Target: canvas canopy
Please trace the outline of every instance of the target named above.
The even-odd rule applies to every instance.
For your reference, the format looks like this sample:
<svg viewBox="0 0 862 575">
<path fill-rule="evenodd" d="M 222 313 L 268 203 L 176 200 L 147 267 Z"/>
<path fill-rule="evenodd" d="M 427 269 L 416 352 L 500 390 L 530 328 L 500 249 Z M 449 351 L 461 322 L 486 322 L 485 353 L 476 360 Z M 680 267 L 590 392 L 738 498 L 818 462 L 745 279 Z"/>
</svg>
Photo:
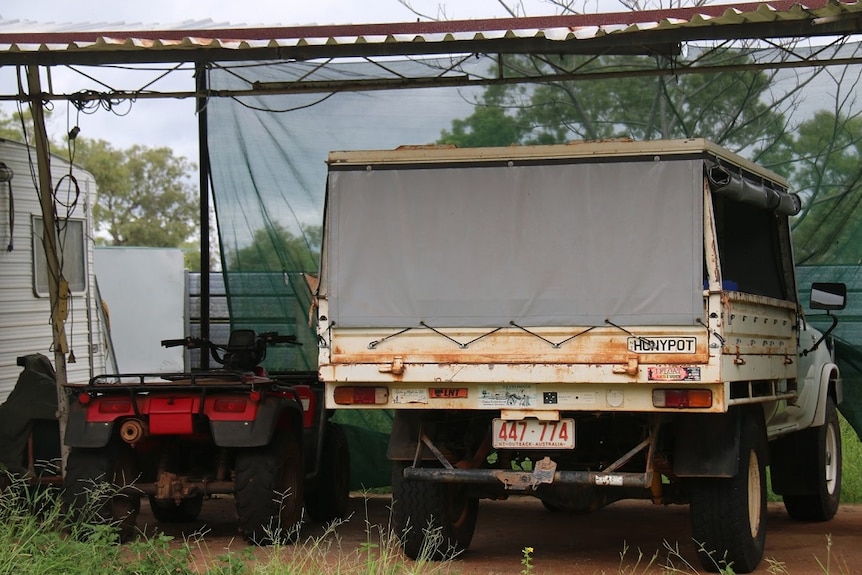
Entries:
<svg viewBox="0 0 862 575">
<path fill-rule="evenodd" d="M 414 327 L 421 323 L 451 327 L 500 327 L 513 322 L 527 326 L 602 325 L 606 319 L 626 325 L 691 325 L 702 313 L 702 243 L 703 159 L 678 159 L 656 162 L 650 157 L 623 161 L 511 166 L 504 162 L 498 165 L 337 169 L 330 174 L 324 246 L 331 320 L 341 327 Z"/>
</svg>

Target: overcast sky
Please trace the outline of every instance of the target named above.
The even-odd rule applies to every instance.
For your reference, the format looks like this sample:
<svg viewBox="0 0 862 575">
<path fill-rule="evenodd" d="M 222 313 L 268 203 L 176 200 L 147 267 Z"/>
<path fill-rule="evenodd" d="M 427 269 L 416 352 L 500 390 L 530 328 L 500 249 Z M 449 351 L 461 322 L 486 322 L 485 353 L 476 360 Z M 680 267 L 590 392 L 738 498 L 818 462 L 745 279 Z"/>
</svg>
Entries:
<svg viewBox="0 0 862 575">
<path fill-rule="evenodd" d="M 147 0 L 143 1 L 103 0 L 38 0 L 5 0 L 0 8 L 0 16 L 4 19 L 19 19 L 43 22 L 109 22 L 174 24 L 182 21 L 211 19 L 217 22 L 227 22 L 237 25 L 255 25 L 334 24 L 380 22 L 398 22 L 415 20 L 416 16 L 396 0 L 248 0 L 239 2 L 196 0 Z M 445 5 L 445 16 L 449 19 L 459 19 L 508 16 L 498 0 L 453 0 L 447 3 L 433 0 L 412 0 L 412 4 L 419 12 L 437 17 L 439 5 Z M 528 16 L 555 14 L 554 5 L 542 0 L 519 0 Z M 506 0 L 511 5 L 515 0 Z"/>
<path fill-rule="evenodd" d="M 418 16 L 394 0 L 247 0 L 238 2 L 197 0 L 1 0 L 0 5 L 0 20 L 19 20 L 43 23 L 97 23 L 134 25 L 143 28 L 175 27 L 182 23 L 210 20 L 217 25 L 273 26 L 278 25 L 367 23 L 415 21 Z M 111 113 L 99 108 L 86 117 L 60 101 L 56 103 L 48 128 L 54 138 L 64 134 L 71 126 L 79 125 L 83 137 L 107 140 L 122 148 L 138 143 L 150 146 L 170 146 L 179 154 L 197 160 L 196 124 L 193 101 L 138 100 L 132 105 L 121 105 Z M 498 0 L 453 0 L 441 3 L 434 0 L 412 0 L 412 4 L 421 14 L 449 19 L 469 19 L 509 16 Z M 159 74 L 124 73 L 120 71 L 85 69 L 85 73 L 96 76 L 99 81 L 116 89 L 137 89 L 156 78 Z M 54 91 L 68 93 L 85 89 L 101 89 L 81 74 L 60 67 L 52 69 Z M 165 90 L 193 90 L 191 73 L 173 73 L 150 88 Z M 555 6 L 546 0 L 518 0 L 519 10 L 530 16 L 555 14 Z M 13 93 L 16 82 L 14 70 L 0 68 L 0 89 L 4 94 Z M 600 0 L 608 6 L 605 11 L 620 11 L 620 5 L 612 0 Z M 14 104 L 4 103 L 1 108 L 7 115 L 15 110 Z M 587 8 L 597 12 L 598 0 L 587 0 Z M 505 0 L 513 5 L 516 0 Z"/>
<path fill-rule="evenodd" d="M 418 17 L 396 0 L 247 0 L 241 1 L 171 0 L 0 0 L 0 21 L 19 20 L 46 24 L 46 29 L 57 31 L 57 24 L 63 24 L 62 29 L 75 30 L 75 23 L 104 24 L 105 29 L 122 24 L 142 28 L 176 27 L 186 23 L 191 27 L 200 26 L 209 19 L 214 25 L 257 26 L 391 22 L 415 21 Z M 125 102 L 110 111 L 100 108 L 81 113 L 62 101 L 55 102 L 48 126 L 50 135 L 57 140 L 73 126 L 79 126 L 83 137 L 107 140 L 122 149 L 135 144 L 172 147 L 178 154 L 197 161 L 197 129 L 193 100 L 152 100 L 138 99 L 132 104 Z M 151 85 L 162 74 L 162 70 L 144 73 L 102 68 L 69 69 L 65 67 L 53 67 L 50 79 L 43 73 L 43 88 L 50 82 L 56 93 L 71 93 L 81 90 L 138 90 L 144 88 L 163 91 L 191 91 L 195 84 L 190 71 L 175 72 Z M 462 19 L 505 17 L 509 15 L 502 4 L 517 5 L 520 15 L 534 16 L 556 14 L 558 8 L 549 0 L 410 0 L 417 12 L 433 18 Z M 619 0 L 584 0 L 576 6 L 584 12 L 624 12 Z M 0 93 L 15 94 L 17 82 L 14 69 L 0 67 Z M 458 117 L 465 115 L 464 101 L 459 101 L 460 106 L 446 103 Z M 13 103 L 0 103 L 0 108 L 8 115 L 16 109 Z M 96 78 L 98 82 L 88 79 L 85 74 Z"/>
</svg>

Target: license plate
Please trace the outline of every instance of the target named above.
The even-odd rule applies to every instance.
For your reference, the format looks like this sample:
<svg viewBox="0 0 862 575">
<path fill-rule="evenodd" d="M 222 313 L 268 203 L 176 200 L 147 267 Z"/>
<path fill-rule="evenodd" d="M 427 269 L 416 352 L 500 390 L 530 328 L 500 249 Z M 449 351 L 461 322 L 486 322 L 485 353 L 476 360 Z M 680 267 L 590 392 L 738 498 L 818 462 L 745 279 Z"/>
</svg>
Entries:
<svg viewBox="0 0 862 575">
<path fill-rule="evenodd" d="M 556 421 L 543 421 L 532 419 L 528 419 L 513 421 L 494 418 L 492 426 L 493 448 L 564 449 L 574 449 L 575 425 L 574 419 L 566 418 Z"/>
</svg>

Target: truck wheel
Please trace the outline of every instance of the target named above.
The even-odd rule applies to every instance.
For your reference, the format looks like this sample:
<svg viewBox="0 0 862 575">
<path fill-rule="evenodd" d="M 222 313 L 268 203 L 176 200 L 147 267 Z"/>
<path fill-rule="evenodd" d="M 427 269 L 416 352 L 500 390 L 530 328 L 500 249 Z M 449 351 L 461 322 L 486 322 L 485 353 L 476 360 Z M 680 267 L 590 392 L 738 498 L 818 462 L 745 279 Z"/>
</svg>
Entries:
<svg viewBox="0 0 862 575">
<path fill-rule="evenodd" d="M 335 423 L 328 423 L 325 429 L 325 436 L 323 440 L 323 449 L 318 476 L 318 483 L 314 490 L 306 498 L 306 509 L 311 519 L 320 522 L 328 522 L 338 518 L 345 518 L 348 512 L 350 479 L 350 456 L 347 438 L 343 429 Z"/>
<path fill-rule="evenodd" d="M 765 466 L 768 449 L 766 434 L 762 418 L 757 411 L 746 411 L 741 416 L 738 469 L 736 476 L 729 478 L 704 478 L 694 480 L 690 487 L 690 514 L 693 538 L 699 549 L 700 560 L 705 570 L 718 573 L 729 566 L 736 573 L 748 573 L 754 570 L 762 559 L 766 532 L 766 513 L 767 495 Z"/>
<path fill-rule="evenodd" d="M 463 486 L 425 481 L 404 480 L 403 471 L 411 464 L 397 460 L 393 465 L 392 488 L 393 523 L 397 534 L 401 539 L 405 554 L 412 559 L 448 560 L 468 549 L 474 533 L 478 512 L 478 498 L 467 496 Z"/>
<path fill-rule="evenodd" d="M 117 525 L 121 541 L 127 540 L 134 534 L 137 515 L 140 509 L 140 496 L 116 493 L 119 489 L 133 484 L 138 477 L 135 455 L 131 447 L 124 443 L 112 442 L 105 447 L 96 449 L 82 448 L 71 448 L 67 462 L 65 475 L 63 499 L 72 519 L 77 523 L 98 522 L 108 523 L 112 522 Z"/>
<path fill-rule="evenodd" d="M 811 482 L 815 487 L 815 491 L 808 494 L 785 495 L 783 498 L 785 507 L 790 517 L 796 520 L 807 521 L 828 521 L 836 514 L 840 502 L 842 463 L 842 448 L 838 414 L 832 398 L 828 396 L 826 406 L 826 419 L 824 425 L 802 431 L 804 435 L 802 441 L 806 453 L 798 453 L 799 457 L 809 461 L 817 461 L 814 471 L 817 475 Z"/>
<path fill-rule="evenodd" d="M 179 505 L 172 500 L 159 500 L 150 495 L 149 500 L 152 512 L 157 521 L 161 523 L 184 523 L 194 521 L 199 515 L 201 511 L 203 502 L 203 496 L 197 496 L 181 500 Z"/>
<path fill-rule="evenodd" d="M 304 470 L 300 440 L 292 431 L 278 430 L 270 444 L 262 447 L 238 450 L 236 457 L 236 477 L 235 496 L 240 530 L 249 542 L 259 545 L 264 545 L 294 542 L 299 538 L 300 523 L 302 518 Z"/>
</svg>

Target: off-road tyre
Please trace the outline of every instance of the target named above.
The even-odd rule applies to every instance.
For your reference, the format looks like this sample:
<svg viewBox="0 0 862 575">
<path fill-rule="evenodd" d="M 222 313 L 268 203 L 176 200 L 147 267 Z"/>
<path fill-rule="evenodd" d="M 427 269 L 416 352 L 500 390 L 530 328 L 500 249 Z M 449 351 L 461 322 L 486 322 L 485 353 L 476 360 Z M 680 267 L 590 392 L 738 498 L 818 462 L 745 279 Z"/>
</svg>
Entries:
<svg viewBox="0 0 862 575">
<path fill-rule="evenodd" d="M 63 499 L 71 520 L 79 525 L 87 523 L 110 523 L 117 526 L 121 542 L 130 539 L 135 533 L 136 521 L 140 508 L 140 496 L 118 493 L 120 489 L 134 484 L 138 477 L 135 454 L 130 446 L 117 440 L 112 440 L 105 448 L 72 448 L 68 457 L 64 482 Z"/>
<path fill-rule="evenodd" d="M 303 487 L 305 474 L 300 440 L 296 434 L 287 430 L 277 430 L 270 444 L 262 447 L 242 449 L 237 450 L 235 468 L 236 474 L 235 497 L 240 531 L 249 542 L 258 545 L 292 543 L 298 541 L 303 509 Z"/>
<path fill-rule="evenodd" d="M 842 477 L 842 448 L 838 413 L 832 398 L 828 396 L 826 406 L 825 425 L 801 431 L 801 452 L 796 455 L 806 461 L 816 462 L 816 467 L 812 465 L 809 472 L 817 475 L 808 482 L 814 486 L 813 493 L 784 495 L 783 499 L 788 515 L 793 519 L 803 521 L 827 521 L 833 518 L 839 508 Z"/>
<path fill-rule="evenodd" d="M 347 437 L 343 429 L 337 424 L 331 422 L 326 424 L 322 455 L 318 475 L 318 482 L 314 490 L 307 494 L 305 503 L 308 514 L 312 520 L 323 523 L 345 518 L 348 512 L 350 481 L 350 455 Z"/>
<path fill-rule="evenodd" d="M 411 465 L 407 462 L 397 461 L 393 463 L 392 488 L 392 503 L 393 523 L 397 534 L 401 539 L 405 554 L 412 559 L 445 560 L 455 558 L 469 548 L 475 529 L 478 512 L 478 498 L 467 495 L 464 486 L 426 481 L 407 480 L 403 476 L 403 470 Z"/>
<path fill-rule="evenodd" d="M 197 496 L 184 499 L 178 504 L 171 500 L 158 500 L 154 497 L 150 495 L 149 499 L 151 511 L 158 522 L 163 523 L 186 523 L 196 520 L 202 510 L 203 500 L 203 496 Z"/>
<path fill-rule="evenodd" d="M 767 506 L 766 466 L 768 447 L 764 421 L 759 409 L 752 409 L 741 412 L 739 448 L 738 473 L 733 478 L 703 478 L 693 480 L 690 486 L 690 514 L 693 539 L 697 547 L 701 564 L 706 571 L 715 572 L 730 568 L 736 573 L 748 573 L 756 569 L 762 558 L 765 543 Z"/>
</svg>

